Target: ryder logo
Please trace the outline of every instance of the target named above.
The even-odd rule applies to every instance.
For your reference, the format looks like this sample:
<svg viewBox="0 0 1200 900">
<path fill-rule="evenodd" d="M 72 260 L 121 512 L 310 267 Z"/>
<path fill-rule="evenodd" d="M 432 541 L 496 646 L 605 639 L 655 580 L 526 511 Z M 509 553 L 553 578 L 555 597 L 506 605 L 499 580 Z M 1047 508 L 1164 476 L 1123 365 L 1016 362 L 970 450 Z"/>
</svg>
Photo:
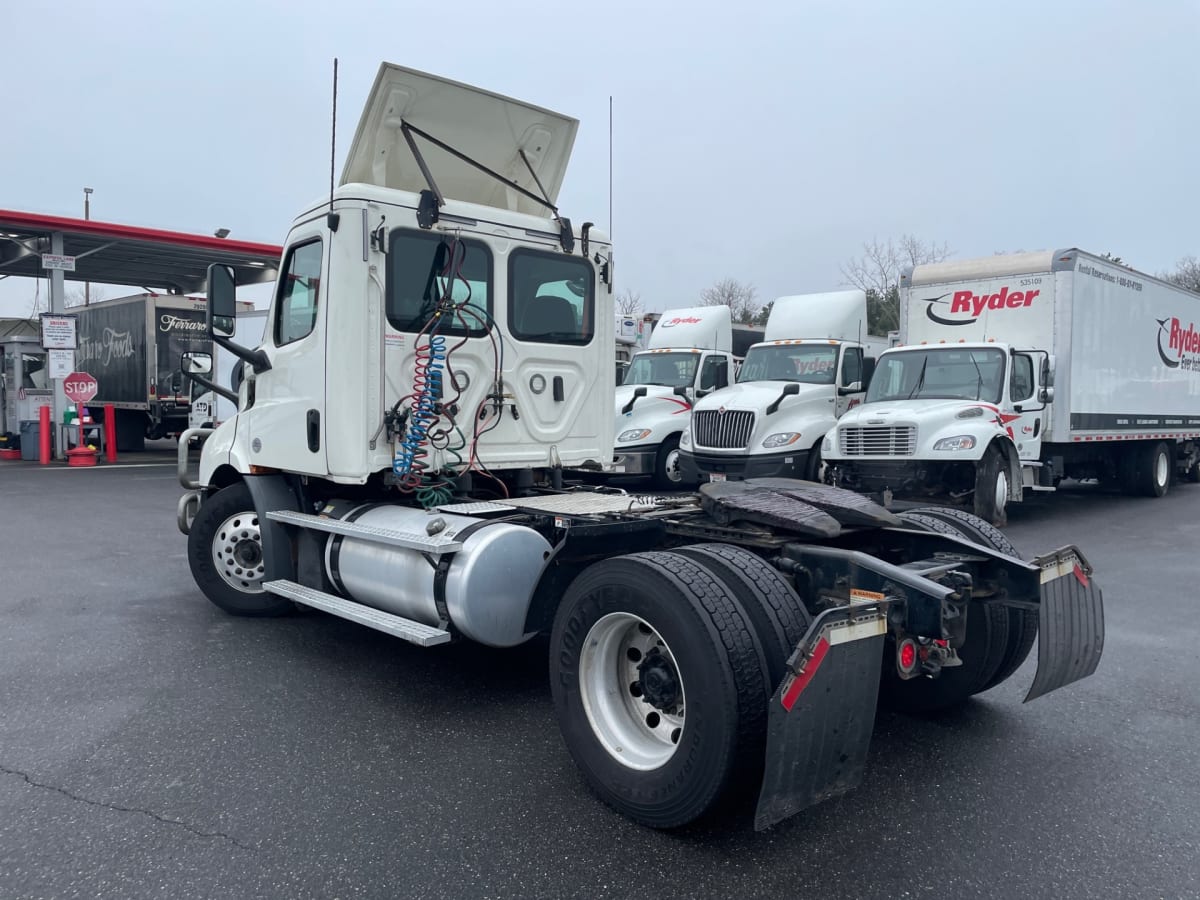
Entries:
<svg viewBox="0 0 1200 900">
<path fill-rule="evenodd" d="M 1172 368 L 1200 369 L 1200 333 L 1193 322 L 1185 326 L 1177 317 L 1168 317 L 1157 321 L 1160 327 L 1157 340 L 1157 346 L 1160 357 L 1165 366 Z M 1167 341 L 1164 349 L 1164 337 Z"/>
<path fill-rule="evenodd" d="M 938 325 L 959 326 L 974 324 L 979 319 L 984 310 L 1001 310 L 1028 307 L 1040 293 L 1039 289 L 1024 291 L 1018 290 L 1012 291 L 1005 285 L 998 293 L 974 295 L 970 290 L 962 290 L 921 301 L 927 303 L 926 316 Z M 948 313 L 957 318 L 946 318 L 934 312 L 935 305 L 949 306 Z"/>
<path fill-rule="evenodd" d="M 672 327 L 681 324 L 699 324 L 703 321 L 700 318 L 692 316 L 682 317 L 677 316 L 670 319 L 661 321 L 658 326 L 665 328 Z"/>
</svg>

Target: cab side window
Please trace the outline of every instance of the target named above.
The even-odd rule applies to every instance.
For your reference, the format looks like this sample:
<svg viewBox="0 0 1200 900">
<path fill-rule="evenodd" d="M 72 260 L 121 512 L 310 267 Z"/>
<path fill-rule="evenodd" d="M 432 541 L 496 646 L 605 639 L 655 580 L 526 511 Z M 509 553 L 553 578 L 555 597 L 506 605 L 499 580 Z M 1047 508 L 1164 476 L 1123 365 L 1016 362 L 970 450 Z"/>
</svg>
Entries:
<svg viewBox="0 0 1200 900">
<path fill-rule="evenodd" d="M 713 355 L 706 358 L 701 370 L 699 385 L 699 390 L 710 391 L 720 389 L 728 386 L 728 364 L 725 358 Z"/>
<path fill-rule="evenodd" d="M 847 387 L 854 383 L 863 381 L 863 354 L 861 348 L 848 348 L 843 357 L 841 386 Z"/>
<path fill-rule="evenodd" d="M 594 332 L 594 276 L 591 264 L 582 258 L 518 248 L 509 255 L 509 332 L 518 340 L 544 343 L 584 345 L 591 343 Z"/>
<path fill-rule="evenodd" d="M 309 335 L 316 325 L 323 250 L 322 240 L 318 239 L 290 248 L 279 281 L 279 291 L 273 330 L 275 346 L 282 346 L 299 340 Z"/>
<path fill-rule="evenodd" d="M 1033 396 L 1034 388 L 1034 374 L 1032 357 L 1024 354 L 1015 354 L 1012 358 L 1010 382 L 1010 400 L 1015 403 L 1027 400 Z"/>
</svg>

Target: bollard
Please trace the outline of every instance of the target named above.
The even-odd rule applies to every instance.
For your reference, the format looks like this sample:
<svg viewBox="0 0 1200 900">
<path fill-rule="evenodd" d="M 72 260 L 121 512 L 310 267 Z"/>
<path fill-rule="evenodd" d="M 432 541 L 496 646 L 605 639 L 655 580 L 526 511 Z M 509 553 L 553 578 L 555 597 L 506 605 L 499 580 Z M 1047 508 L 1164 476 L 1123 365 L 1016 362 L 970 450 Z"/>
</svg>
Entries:
<svg viewBox="0 0 1200 900">
<path fill-rule="evenodd" d="M 116 411 L 113 405 L 109 404 L 104 406 L 104 423 L 106 462 L 113 463 L 117 462 Z"/>
<path fill-rule="evenodd" d="M 49 406 L 42 406 L 39 410 L 39 464 L 46 465 L 50 464 L 51 450 L 51 411 Z"/>
</svg>

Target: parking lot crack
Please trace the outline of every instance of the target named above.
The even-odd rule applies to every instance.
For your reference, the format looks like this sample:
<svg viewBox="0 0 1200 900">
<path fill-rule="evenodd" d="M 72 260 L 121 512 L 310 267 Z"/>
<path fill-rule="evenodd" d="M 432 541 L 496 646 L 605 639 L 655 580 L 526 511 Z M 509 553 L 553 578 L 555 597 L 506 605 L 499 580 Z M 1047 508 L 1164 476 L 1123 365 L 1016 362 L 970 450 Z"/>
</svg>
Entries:
<svg viewBox="0 0 1200 900">
<path fill-rule="evenodd" d="M 220 831 L 206 831 L 181 820 L 167 817 L 145 808 L 129 806 L 111 802 L 96 800 L 76 794 L 64 788 L 38 781 L 27 773 L 0 764 L 0 773 L 20 778 L 32 787 L 59 794 L 73 801 L 100 808 L 119 812 L 140 814 L 160 823 L 181 827 L 195 836 L 206 838 L 217 838 L 228 842 L 241 849 L 257 853 L 256 848 L 245 844 L 228 834 Z"/>
</svg>

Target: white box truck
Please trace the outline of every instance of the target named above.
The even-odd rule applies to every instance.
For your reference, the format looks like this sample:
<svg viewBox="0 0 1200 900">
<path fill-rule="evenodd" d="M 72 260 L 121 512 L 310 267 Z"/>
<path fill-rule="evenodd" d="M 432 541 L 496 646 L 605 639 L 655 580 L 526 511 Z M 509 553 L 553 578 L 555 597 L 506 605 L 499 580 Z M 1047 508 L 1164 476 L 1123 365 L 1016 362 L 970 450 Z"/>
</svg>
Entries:
<svg viewBox="0 0 1200 900">
<path fill-rule="evenodd" d="M 279 616 L 309 606 L 428 648 L 463 639 L 505 648 L 548 634 L 551 693 L 566 752 L 601 799 L 646 826 L 675 828 L 721 808 L 724 800 L 757 793 L 759 828 L 852 788 L 862 780 L 877 702 L 912 709 L 945 708 L 1004 681 L 1028 655 L 1038 621 L 1066 623 L 1040 651 L 1031 698 L 1092 674 L 1103 648 L 1102 597 L 1084 557 L 1070 546 L 1026 563 L 996 539 L 930 518 L 902 518 L 851 492 L 797 481 L 704 485 L 701 493 L 646 497 L 565 484 L 564 469 L 613 458 L 613 292 L 610 242 L 600 231 L 572 224 L 555 205 L 577 126 L 574 118 L 397 66 L 384 65 L 368 98 L 339 187 L 301 211 L 288 234 L 265 342 L 256 350 L 237 344 L 234 272 L 218 264 L 209 268 L 207 325 L 215 340 L 247 361 L 236 414 L 207 436 L 195 480 L 180 466 L 185 489 L 177 510 L 193 578 L 210 601 L 235 616 Z M 469 699 L 459 684 L 430 689 L 429 704 L 461 712 Z"/>
<path fill-rule="evenodd" d="M 1026 490 L 1052 491 L 1064 477 L 1112 479 L 1129 493 L 1161 497 L 1177 473 L 1196 481 L 1200 427 L 1200 296 L 1076 248 L 1053 252 L 1023 253 L 917 267 L 903 276 L 901 295 L 901 345 L 882 354 L 864 404 L 843 418 L 824 446 L 840 485 L 904 497 L 970 502 L 976 514 L 1002 525 L 1007 504 L 1022 500 Z"/>
<path fill-rule="evenodd" d="M 729 306 L 708 306 L 666 310 L 648 339 L 647 349 L 634 355 L 616 396 L 616 470 L 628 475 L 652 475 L 656 488 L 669 489 L 696 482 L 686 480 L 679 466 L 679 443 L 694 401 L 729 385 L 736 365 L 732 350 L 732 316 Z"/>
<path fill-rule="evenodd" d="M 772 306 L 763 340 L 749 348 L 734 385 L 698 400 L 680 444 L 681 477 L 687 482 L 783 476 L 819 481 L 821 466 L 820 444 L 839 416 L 861 401 L 874 364 L 874 355 L 886 346 L 885 339 L 866 337 L 866 295 L 860 290 L 779 297 Z"/>
</svg>

